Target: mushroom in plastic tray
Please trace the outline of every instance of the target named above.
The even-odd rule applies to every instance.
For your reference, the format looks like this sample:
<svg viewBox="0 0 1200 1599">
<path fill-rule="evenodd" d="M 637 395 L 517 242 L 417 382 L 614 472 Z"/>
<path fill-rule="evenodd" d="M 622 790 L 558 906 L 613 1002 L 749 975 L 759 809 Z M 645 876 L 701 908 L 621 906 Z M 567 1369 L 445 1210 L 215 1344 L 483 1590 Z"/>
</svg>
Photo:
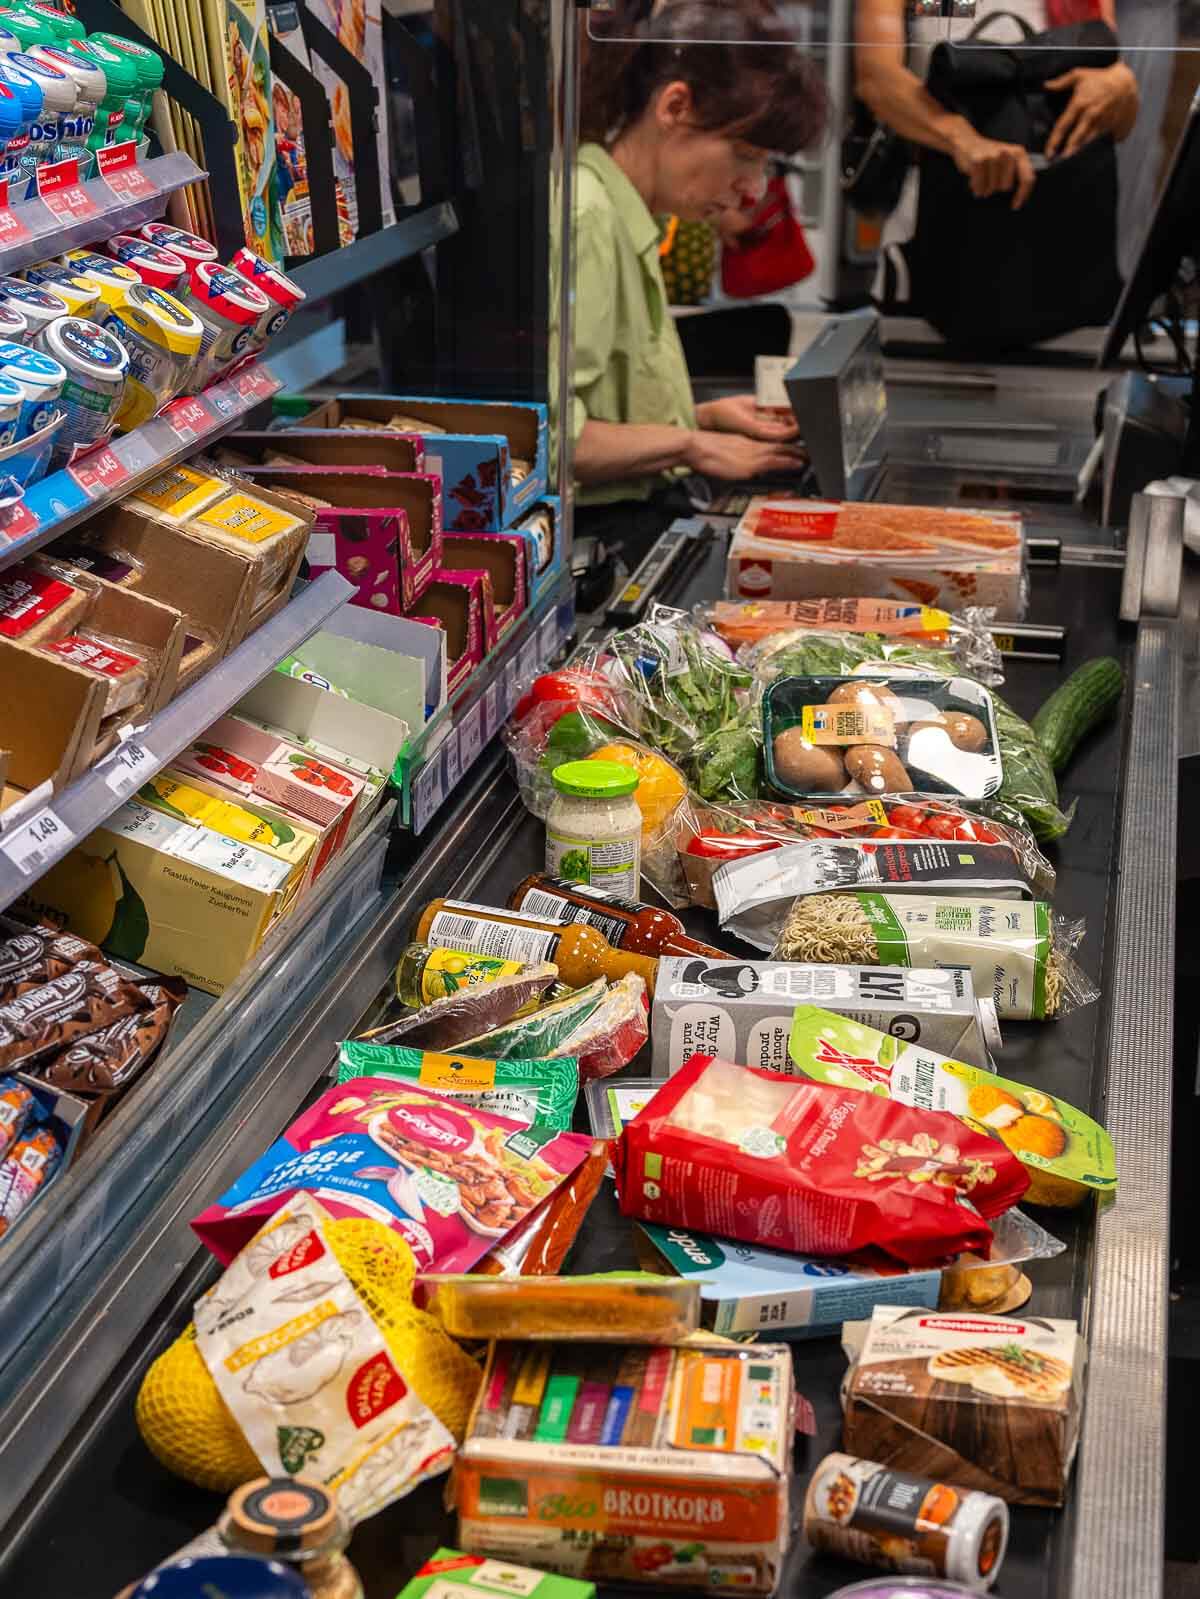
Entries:
<svg viewBox="0 0 1200 1599">
<path fill-rule="evenodd" d="M 896 675 L 787 677 L 770 684 L 762 701 L 767 778 L 780 793 L 803 799 L 838 794 L 878 795 L 922 791 L 982 800 L 999 790 L 1002 776 L 992 699 L 987 690 L 969 679 Z"/>
</svg>

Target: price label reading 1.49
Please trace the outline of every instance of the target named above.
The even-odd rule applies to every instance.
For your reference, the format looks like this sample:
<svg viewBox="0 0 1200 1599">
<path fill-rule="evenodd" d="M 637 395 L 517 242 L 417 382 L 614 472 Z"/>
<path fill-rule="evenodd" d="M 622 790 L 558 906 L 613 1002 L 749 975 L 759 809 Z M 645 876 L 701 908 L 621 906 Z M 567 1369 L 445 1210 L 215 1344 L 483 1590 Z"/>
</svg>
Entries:
<svg viewBox="0 0 1200 1599">
<path fill-rule="evenodd" d="M 156 767 L 155 757 L 143 745 L 128 741 L 120 746 L 111 757 L 109 768 L 105 773 L 105 784 L 116 796 L 121 797 L 138 788 L 154 774 Z"/>
<path fill-rule="evenodd" d="M 0 850 L 23 876 L 29 876 L 41 871 L 73 844 L 76 835 L 53 811 L 47 808 L 38 813 L 30 821 L 17 825 L 11 836 L 0 837 Z"/>
</svg>

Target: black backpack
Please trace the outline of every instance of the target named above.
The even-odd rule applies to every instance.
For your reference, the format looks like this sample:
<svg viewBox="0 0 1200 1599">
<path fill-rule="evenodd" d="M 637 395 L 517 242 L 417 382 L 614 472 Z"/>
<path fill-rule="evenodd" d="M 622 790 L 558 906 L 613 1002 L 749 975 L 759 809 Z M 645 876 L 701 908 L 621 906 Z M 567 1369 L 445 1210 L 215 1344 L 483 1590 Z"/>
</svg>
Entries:
<svg viewBox="0 0 1200 1599">
<path fill-rule="evenodd" d="M 949 155 L 921 149 L 917 232 L 905 249 L 912 283 L 911 307 L 956 347 L 987 354 L 1025 346 L 1086 326 L 1108 322 L 1122 288 L 1117 263 L 1117 166 L 1114 140 L 1106 134 L 1068 158 L 1058 158 L 1041 166 L 1032 196 L 1021 211 L 1013 213 L 1010 193 L 977 200 Z M 1110 67 L 1120 59 L 1115 36 L 1105 23 L 1093 20 L 1036 33 L 1013 13 L 993 13 L 963 41 L 940 43 L 933 52 L 926 86 L 943 105 L 967 118 L 983 137 L 1020 145 L 1039 156 L 1070 94 L 1046 89 L 1045 83 L 1076 67 Z M 999 15 L 1013 19 L 1025 35 L 1024 45 L 987 44 L 980 36 Z"/>
</svg>

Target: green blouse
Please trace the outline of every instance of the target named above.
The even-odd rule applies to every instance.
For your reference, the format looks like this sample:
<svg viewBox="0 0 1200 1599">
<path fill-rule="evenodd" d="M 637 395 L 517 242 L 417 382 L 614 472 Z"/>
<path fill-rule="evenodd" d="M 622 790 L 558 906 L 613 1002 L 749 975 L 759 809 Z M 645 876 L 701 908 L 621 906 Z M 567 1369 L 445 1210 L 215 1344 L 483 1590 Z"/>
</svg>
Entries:
<svg viewBox="0 0 1200 1599">
<path fill-rule="evenodd" d="M 691 384 L 682 346 L 670 311 L 659 258 L 660 228 L 631 182 L 601 146 L 589 143 L 580 148 L 576 170 L 573 408 L 572 427 L 576 441 L 586 419 L 620 423 L 654 423 L 696 428 Z M 646 498 L 670 479 L 665 473 L 579 489 L 578 498 L 583 505 Z"/>
</svg>

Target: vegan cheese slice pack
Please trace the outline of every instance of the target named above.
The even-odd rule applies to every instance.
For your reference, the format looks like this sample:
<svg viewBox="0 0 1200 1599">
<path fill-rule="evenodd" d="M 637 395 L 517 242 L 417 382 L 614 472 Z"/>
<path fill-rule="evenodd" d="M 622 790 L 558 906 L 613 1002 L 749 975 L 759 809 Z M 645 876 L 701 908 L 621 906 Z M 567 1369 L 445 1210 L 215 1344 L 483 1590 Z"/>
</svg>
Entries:
<svg viewBox="0 0 1200 1599">
<path fill-rule="evenodd" d="M 1089 1116 L 1049 1094 L 952 1059 L 812 1005 L 798 1007 L 793 1017 L 788 1049 L 797 1068 L 814 1079 L 835 1086 L 867 1090 L 914 1107 L 953 1114 L 974 1130 L 1000 1138 L 1027 1168 L 1031 1181 L 1026 1197 L 1030 1203 L 1063 1207 L 1080 1203 L 1089 1192 L 1115 1193 L 1117 1178 L 1114 1152 L 1108 1133 Z"/>
</svg>

